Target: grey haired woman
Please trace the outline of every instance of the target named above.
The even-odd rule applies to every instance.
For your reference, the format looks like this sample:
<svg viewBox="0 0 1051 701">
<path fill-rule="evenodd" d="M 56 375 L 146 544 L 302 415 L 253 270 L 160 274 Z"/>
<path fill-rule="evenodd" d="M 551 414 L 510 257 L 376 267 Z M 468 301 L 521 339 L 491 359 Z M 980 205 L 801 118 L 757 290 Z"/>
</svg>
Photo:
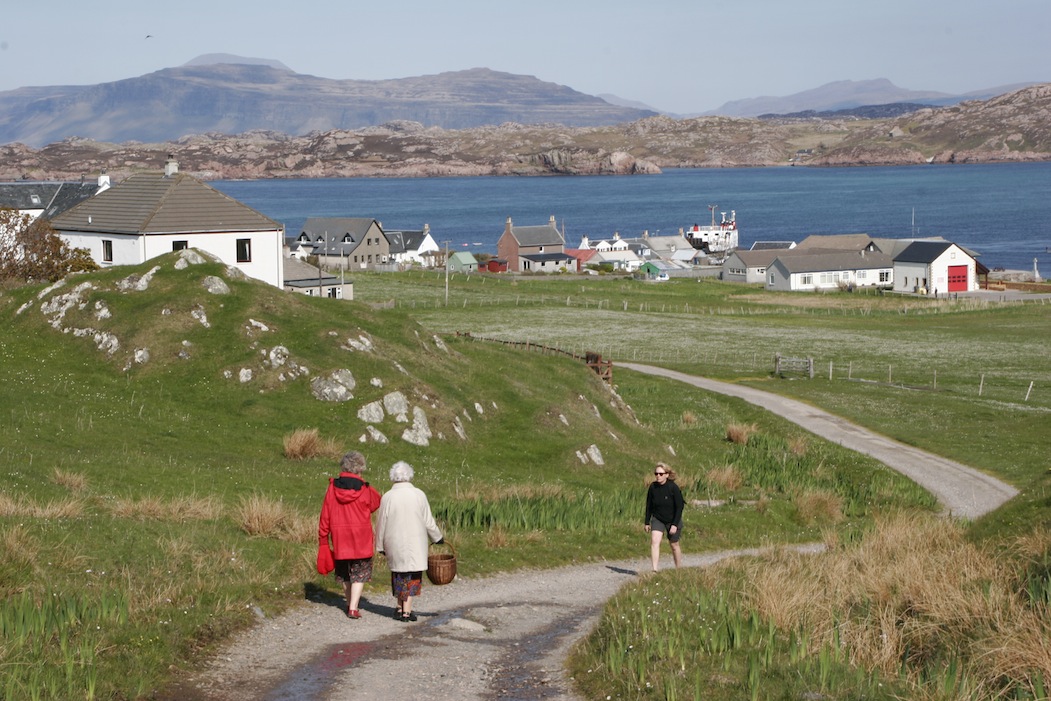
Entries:
<svg viewBox="0 0 1051 701">
<path fill-rule="evenodd" d="M 427 566 L 429 542 L 443 543 L 443 536 L 434 519 L 425 493 L 413 485 L 414 470 L 408 462 L 398 461 L 390 469 L 391 489 L 382 497 L 377 517 L 376 540 L 378 551 L 386 556 L 391 575 L 392 594 L 397 600 L 396 619 L 405 622 L 418 620 L 412 609 L 412 597 L 420 595 L 422 587 L 422 575 Z"/>
</svg>

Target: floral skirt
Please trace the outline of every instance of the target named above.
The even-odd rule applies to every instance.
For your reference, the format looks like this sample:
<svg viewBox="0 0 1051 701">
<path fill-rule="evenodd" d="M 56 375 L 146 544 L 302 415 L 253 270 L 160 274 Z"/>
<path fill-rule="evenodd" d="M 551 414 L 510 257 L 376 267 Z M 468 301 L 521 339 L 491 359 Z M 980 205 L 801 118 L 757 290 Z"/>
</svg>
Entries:
<svg viewBox="0 0 1051 701">
<path fill-rule="evenodd" d="M 400 601 L 405 601 L 408 597 L 420 595 L 422 587 L 422 571 L 414 572 L 391 572 L 391 581 L 392 595 Z"/>
</svg>

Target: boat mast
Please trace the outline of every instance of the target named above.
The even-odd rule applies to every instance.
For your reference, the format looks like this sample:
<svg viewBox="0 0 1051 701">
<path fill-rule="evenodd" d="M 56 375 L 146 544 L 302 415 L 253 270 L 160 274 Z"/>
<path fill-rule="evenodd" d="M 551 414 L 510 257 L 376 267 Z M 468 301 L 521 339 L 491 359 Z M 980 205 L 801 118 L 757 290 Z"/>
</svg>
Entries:
<svg viewBox="0 0 1051 701">
<path fill-rule="evenodd" d="M 707 206 L 711 213 L 711 227 L 714 228 L 715 226 L 715 212 L 719 205 L 716 204 L 711 204 Z"/>
</svg>

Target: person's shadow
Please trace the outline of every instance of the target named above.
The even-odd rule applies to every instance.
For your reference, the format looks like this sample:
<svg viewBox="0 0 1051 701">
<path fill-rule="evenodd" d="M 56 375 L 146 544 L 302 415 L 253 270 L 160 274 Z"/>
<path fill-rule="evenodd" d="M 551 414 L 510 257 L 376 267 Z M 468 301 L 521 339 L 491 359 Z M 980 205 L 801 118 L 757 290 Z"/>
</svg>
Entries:
<svg viewBox="0 0 1051 701">
<path fill-rule="evenodd" d="M 319 586 L 313 582 L 305 582 L 303 586 L 305 599 L 336 608 L 345 613 L 346 601 L 343 595 L 332 592 Z M 377 604 L 363 595 L 359 604 L 360 608 L 375 615 L 393 618 L 396 610 L 395 605 Z M 430 614 L 418 614 L 422 617 Z"/>
<path fill-rule="evenodd" d="M 607 565 L 607 569 L 619 574 L 622 574 L 634 576 L 638 575 L 638 571 L 619 567 Z"/>
</svg>

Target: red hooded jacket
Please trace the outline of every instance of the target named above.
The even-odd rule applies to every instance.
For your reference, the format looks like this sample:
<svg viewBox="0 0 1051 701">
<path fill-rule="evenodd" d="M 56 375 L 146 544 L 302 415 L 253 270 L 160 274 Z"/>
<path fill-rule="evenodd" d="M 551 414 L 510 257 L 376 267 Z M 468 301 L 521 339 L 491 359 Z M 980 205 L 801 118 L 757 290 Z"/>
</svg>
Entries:
<svg viewBox="0 0 1051 701">
<path fill-rule="evenodd" d="M 374 552 L 374 536 L 370 515 L 377 510 L 380 504 L 380 494 L 359 476 L 349 472 L 341 472 L 338 478 L 331 479 L 324 499 L 318 526 L 319 545 L 327 545 L 330 535 L 335 559 L 340 560 L 371 558 Z"/>
</svg>

